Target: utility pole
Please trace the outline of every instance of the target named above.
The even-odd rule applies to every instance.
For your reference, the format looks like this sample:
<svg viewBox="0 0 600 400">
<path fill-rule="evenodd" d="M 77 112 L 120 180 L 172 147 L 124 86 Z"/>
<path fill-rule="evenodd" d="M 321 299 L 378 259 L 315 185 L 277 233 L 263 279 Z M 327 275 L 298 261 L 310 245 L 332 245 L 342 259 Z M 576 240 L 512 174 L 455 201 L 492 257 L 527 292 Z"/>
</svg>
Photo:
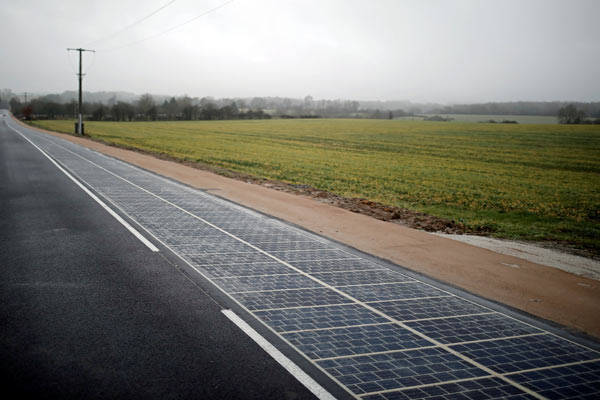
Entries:
<svg viewBox="0 0 600 400">
<path fill-rule="evenodd" d="M 79 135 L 83 135 L 82 116 L 82 81 L 83 77 L 82 70 L 82 53 L 86 51 L 95 53 L 95 51 L 81 48 L 67 48 L 68 51 L 79 51 L 79 73 L 77 74 L 79 78 L 79 88 L 78 111 L 78 117 L 77 128 L 76 130 Z"/>
</svg>

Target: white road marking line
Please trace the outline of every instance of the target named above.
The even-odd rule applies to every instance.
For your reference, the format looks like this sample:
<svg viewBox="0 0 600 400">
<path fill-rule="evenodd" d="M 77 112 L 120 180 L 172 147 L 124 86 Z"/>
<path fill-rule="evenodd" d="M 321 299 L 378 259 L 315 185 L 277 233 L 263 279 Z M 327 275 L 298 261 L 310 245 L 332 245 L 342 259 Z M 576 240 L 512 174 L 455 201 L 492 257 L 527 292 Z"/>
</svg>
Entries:
<svg viewBox="0 0 600 400">
<path fill-rule="evenodd" d="M 238 316 L 232 310 L 222 310 L 222 313 L 245 333 L 252 339 L 265 351 L 293 376 L 308 389 L 318 398 L 322 400 L 336 400 L 333 396 L 319 384 L 282 353 Z"/>
<path fill-rule="evenodd" d="M 43 150 L 26 137 L 16 129 L 10 126 L 8 126 L 38 150 L 62 172 L 94 200 L 101 206 L 130 232 L 153 252 L 157 252 L 160 250 L 150 242 L 133 227 L 109 207 L 87 188 L 62 167 Z"/>
</svg>

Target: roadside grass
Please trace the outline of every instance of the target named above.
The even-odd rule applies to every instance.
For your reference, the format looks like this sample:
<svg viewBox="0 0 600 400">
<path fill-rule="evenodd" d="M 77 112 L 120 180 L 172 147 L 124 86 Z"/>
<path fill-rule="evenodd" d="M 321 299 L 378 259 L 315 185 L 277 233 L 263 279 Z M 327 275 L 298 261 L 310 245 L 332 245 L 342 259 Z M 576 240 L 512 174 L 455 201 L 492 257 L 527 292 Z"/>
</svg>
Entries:
<svg viewBox="0 0 600 400">
<path fill-rule="evenodd" d="M 600 126 L 487 124 L 384 120 L 317 119 L 311 120 L 137 122 L 85 122 L 86 135 L 111 144 L 136 148 L 155 153 L 164 153 L 182 160 L 204 163 L 260 177 L 296 184 L 306 184 L 347 197 L 359 197 L 389 205 L 411 209 L 462 222 L 471 227 L 488 226 L 495 237 L 526 240 L 558 241 L 600 255 Z M 71 134 L 73 121 L 34 121 L 35 126 Z"/>
</svg>

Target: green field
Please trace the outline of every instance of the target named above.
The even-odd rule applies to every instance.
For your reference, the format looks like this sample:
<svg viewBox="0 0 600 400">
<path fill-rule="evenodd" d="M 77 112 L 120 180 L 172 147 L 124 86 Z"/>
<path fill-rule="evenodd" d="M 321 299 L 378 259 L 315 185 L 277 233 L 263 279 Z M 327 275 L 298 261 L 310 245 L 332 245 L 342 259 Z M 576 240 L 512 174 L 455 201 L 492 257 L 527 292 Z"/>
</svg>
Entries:
<svg viewBox="0 0 600 400">
<path fill-rule="evenodd" d="M 493 236 L 516 239 L 561 241 L 600 254 L 600 127 L 564 125 L 517 125 L 425 122 L 389 120 L 320 120 L 303 120 L 156 122 L 85 122 L 86 134 L 106 142 L 170 155 L 184 160 L 201 162 L 257 176 L 298 184 L 307 184 L 348 197 L 360 197 L 390 205 L 408 208 L 466 223 L 470 226 L 487 226 L 493 228 Z M 71 133 L 74 121 L 37 121 L 36 126 Z"/>
</svg>

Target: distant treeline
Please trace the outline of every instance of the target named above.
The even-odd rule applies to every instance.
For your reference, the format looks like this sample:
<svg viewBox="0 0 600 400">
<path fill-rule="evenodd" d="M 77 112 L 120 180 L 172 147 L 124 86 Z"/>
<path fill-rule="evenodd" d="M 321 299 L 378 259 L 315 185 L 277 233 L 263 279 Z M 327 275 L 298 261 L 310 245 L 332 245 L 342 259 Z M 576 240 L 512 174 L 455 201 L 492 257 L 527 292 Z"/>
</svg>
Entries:
<svg viewBox="0 0 600 400">
<path fill-rule="evenodd" d="M 82 107 L 82 113 L 85 120 L 102 121 L 145 121 L 168 120 L 220 120 L 243 119 L 268 119 L 272 116 L 259 109 L 257 110 L 249 109 L 241 110 L 234 101 L 227 105 L 219 106 L 211 102 L 202 102 L 195 104 L 187 97 L 177 99 L 173 98 L 156 105 L 151 95 L 142 95 L 139 100 L 132 102 L 118 101 L 113 104 L 93 103 L 83 102 Z M 11 111 L 18 116 L 27 119 L 60 119 L 75 118 L 77 114 L 77 104 L 74 100 L 63 104 L 48 99 L 44 96 L 32 100 L 25 103 L 16 98 L 11 99 L 9 103 Z"/>
<path fill-rule="evenodd" d="M 314 99 L 310 95 L 302 99 L 277 97 L 232 98 L 193 97 L 185 96 L 174 97 L 146 94 L 140 96 L 125 92 L 84 92 L 83 114 L 86 120 L 126 121 L 143 120 L 204 120 L 286 118 L 365 118 L 390 119 L 398 117 L 415 116 L 426 118 L 440 114 L 519 115 L 551 116 L 558 117 L 560 111 L 571 105 L 576 108 L 582 122 L 590 118 L 600 118 L 600 102 L 583 103 L 579 102 L 512 102 L 452 105 L 448 106 L 433 103 L 421 104 L 404 101 L 375 101 L 363 102 L 348 100 L 338 100 Z M 9 107 L 13 113 L 23 118 L 38 119 L 53 119 L 74 118 L 77 113 L 77 91 L 67 91 L 60 94 L 38 95 L 31 95 L 26 99 L 24 95 L 16 95 L 8 89 L 0 90 L 0 107 Z"/>
<path fill-rule="evenodd" d="M 589 117 L 600 117 L 600 102 L 582 103 L 584 102 L 506 102 L 502 103 L 466 104 L 439 107 L 432 112 L 439 114 L 469 114 L 492 115 L 524 115 L 547 116 L 557 116 L 560 110 L 569 105 L 572 105 Z"/>
</svg>

